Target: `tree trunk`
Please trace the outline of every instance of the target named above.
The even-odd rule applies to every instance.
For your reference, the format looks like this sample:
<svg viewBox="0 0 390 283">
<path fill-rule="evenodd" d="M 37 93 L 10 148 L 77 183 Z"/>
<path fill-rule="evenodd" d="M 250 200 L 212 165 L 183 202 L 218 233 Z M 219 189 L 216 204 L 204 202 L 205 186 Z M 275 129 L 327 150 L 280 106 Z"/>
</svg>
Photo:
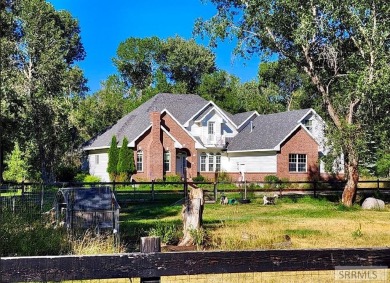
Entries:
<svg viewBox="0 0 390 283">
<path fill-rule="evenodd" d="M 351 149 L 349 149 L 349 151 L 346 157 L 346 164 L 347 182 L 342 195 L 342 203 L 346 206 L 351 207 L 355 199 L 357 191 L 357 187 L 359 178 L 358 167 L 358 160 L 356 156 L 355 150 Z"/>
<path fill-rule="evenodd" d="M 192 187 L 189 194 L 188 200 L 183 207 L 182 211 L 183 223 L 183 238 L 178 245 L 181 246 L 189 246 L 194 244 L 194 239 L 193 237 L 194 231 L 199 230 L 202 226 L 202 216 L 204 207 L 204 203 L 203 190 L 200 188 L 196 188 Z"/>
</svg>

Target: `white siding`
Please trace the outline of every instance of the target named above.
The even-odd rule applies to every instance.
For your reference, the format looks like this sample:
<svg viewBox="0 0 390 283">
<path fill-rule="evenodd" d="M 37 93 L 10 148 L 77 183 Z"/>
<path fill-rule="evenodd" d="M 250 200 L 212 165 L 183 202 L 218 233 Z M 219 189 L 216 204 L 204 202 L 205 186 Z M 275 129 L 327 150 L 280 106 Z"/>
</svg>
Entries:
<svg viewBox="0 0 390 283">
<path fill-rule="evenodd" d="M 108 160 L 108 154 L 107 152 L 99 151 L 93 151 L 95 152 L 90 152 L 88 156 L 89 170 L 89 174 L 92 175 L 99 177 L 103 182 L 108 182 L 109 180 L 109 176 L 107 172 Z M 99 162 L 97 165 L 96 163 L 98 157 Z"/>
<path fill-rule="evenodd" d="M 277 173 L 277 157 L 275 152 L 244 152 L 242 153 L 228 154 L 228 156 L 223 156 L 222 161 L 222 166 L 221 164 L 222 169 L 228 172 L 239 172 L 239 165 L 244 163 L 246 172 L 271 173 Z"/>
</svg>

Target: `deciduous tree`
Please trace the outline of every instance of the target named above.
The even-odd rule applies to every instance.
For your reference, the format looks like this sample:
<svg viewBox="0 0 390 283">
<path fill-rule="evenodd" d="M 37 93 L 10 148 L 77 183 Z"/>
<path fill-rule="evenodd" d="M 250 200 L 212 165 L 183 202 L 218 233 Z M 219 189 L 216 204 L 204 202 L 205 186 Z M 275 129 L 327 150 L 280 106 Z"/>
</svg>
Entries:
<svg viewBox="0 0 390 283">
<path fill-rule="evenodd" d="M 344 154 L 347 181 L 342 198 L 343 205 L 351 206 L 355 197 L 359 178 L 358 166 L 361 147 L 365 139 L 366 127 L 365 122 L 373 118 L 372 106 L 378 96 L 385 100 L 389 100 L 389 91 L 387 82 L 389 78 L 389 60 L 390 4 L 385 1 L 342 1 L 326 0 L 308 1 L 234 0 L 211 0 L 217 7 L 218 13 L 208 21 L 199 20 L 196 26 L 197 31 L 202 31 L 210 35 L 212 44 L 216 44 L 217 39 L 230 37 L 238 39 L 238 50 L 243 54 L 259 53 L 278 54 L 281 59 L 286 58 L 300 70 L 306 73 L 315 88 L 329 119 L 328 127 L 333 134 L 332 144 L 338 143 Z M 379 104 L 374 108 L 381 108 Z"/>
</svg>

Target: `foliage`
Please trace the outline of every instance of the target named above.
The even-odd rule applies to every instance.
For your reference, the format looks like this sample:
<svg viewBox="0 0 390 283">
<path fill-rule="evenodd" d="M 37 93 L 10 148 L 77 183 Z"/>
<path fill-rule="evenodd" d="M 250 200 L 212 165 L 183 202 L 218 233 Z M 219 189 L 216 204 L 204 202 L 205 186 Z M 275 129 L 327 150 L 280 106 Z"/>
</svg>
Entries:
<svg viewBox="0 0 390 283">
<path fill-rule="evenodd" d="M 204 182 L 206 181 L 205 177 L 199 174 L 199 175 L 196 176 L 192 178 L 194 182 Z"/>
<path fill-rule="evenodd" d="M 21 182 L 29 178 L 29 166 L 24 155 L 20 149 L 19 144 L 15 143 L 13 151 L 8 156 L 5 161 L 7 168 L 4 172 L 3 176 L 5 180 L 10 181 Z"/>
<path fill-rule="evenodd" d="M 203 46 L 199 45 L 193 40 L 185 40 L 179 37 L 169 38 L 164 41 L 154 36 L 149 38 L 129 38 L 120 44 L 117 50 L 117 56 L 114 61 L 127 86 L 135 88 L 137 98 L 143 96 L 145 91 L 155 83 L 157 92 L 189 93 L 194 93 L 201 80 L 202 75 L 215 71 L 215 55 Z"/>
<path fill-rule="evenodd" d="M 156 37 L 144 38 L 134 38 L 132 37 L 119 44 L 117 51 L 117 58 L 114 59 L 114 62 L 125 81 L 128 86 L 133 86 L 138 90 L 142 90 L 151 85 L 156 67 L 156 63 L 155 61 L 160 49 L 161 43 L 160 39 Z"/>
<path fill-rule="evenodd" d="M 77 168 L 71 165 L 61 165 L 57 168 L 56 173 L 56 177 L 58 181 L 62 182 L 66 182 L 73 181 L 75 178 L 77 174 L 78 170 Z"/>
<path fill-rule="evenodd" d="M 377 162 L 376 167 L 377 165 L 377 172 L 378 176 L 389 177 L 390 177 L 390 153 L 384 153 Z"/>
<path fill-rule="evenodd" d="M 112 139 L 110 147 L 108 153 L 108 161 L 107 172 L 109 173 L 111 181 L 114 181 L 118 171 L 117 167 L 119 158 L 119 152 L 117 144 L 116 136 L 113 136 Z"/>
<path fill-rule="evenodd" d="M 178 225 L 170 223 L 166 223 L 162 221 L 158 221 L 154 224 L 153 228 L 150 229 L 148 233 L 149 236 L 153 236 L 160 237 L 161 242 L 165 244 L 174 245 L 176 245 L 179 241 L 179 240 L 182 235 L 181 229 Z"/>
<path fill-rule="evenodd" d="M 192 229 L 190 230 L 190 234 L 193 240 L 195 245 L 196 245 L 198 250 L 199 250 L 201 246 L 205 243 L 207 235 L 207 234 L 206 230 L 202 227 L 198 229 Z"/>
<path fill-rule="evenodd" d="M 97 176 L 87 174 L 82 181 L 82 182 L 91 183 L 96 183 L 101 182 L 101 179 Z"/>
<path fill-rule="evenodd" d="M 66 11 L 55 11 L 52 5 L 43 0 L 27 0 L 23 1 L 8 1 L 12 7 L 6 10 L 10 18 L 10 29 L 13 36 L 8 37 L 11 48 L 6 48 L 7 64 L 2 65 L 2 78 L 7 75 L 5 87 L 7 95 L 2 98 L 2 106 L 9 106 L 6 113 L 2 111 L 2 124 L 13 117 L 18 119 L 17 123 L 13 124 L 14 129 L 6 128 L 17 133 L 17 135 L 7 132 L 6 137 L 13 141 L 18 141 L 28 154 L 30 169 L 39 172 L 43 181 L 54 181 L 56 168 L 61 162 L 62 157 L 68 152 L 74 149 L 78 141 L 74 126 L 69 118 L 75 97 L 82 96 L 86 90 L 85 83 L 81 70 L 74 66 L 75 62 L 84 59 L 85 53 L 80 39 L 78 22 Z M 9 148 L 1 148 L 1 153 Z"/>
<path fill-rule="evenodd" d="M 117 76 L 111 74 L 102 84 L 101 89 L 91 95 L 79 99 L 71 113 L 71 117 L 79 134 L 84 140 L 89 139 L 100 133 L 107 128 L 117 122 L 122 117 L 130 111 L 137 107 L 140 102 L 130 99 L 129 94 L 124 82 Z"/>
<path fill-rule="evenodd" d="M 71 237 L 70 242 L 71 250 L 72 254 L 77 255 L 88 255 L 105 254 L 124 253 L 126 250 L 125 246 L 121 244 L 118 245 L 116 239 L 117 235 L 110 233 L 104 233 L 96 234 L 89 230 L 86 230 L 81 236 L 75 237 Z"/>
<path fill-rule="evenodd" d="M 119 174 L 119 181 L 123 182 L 128 181 L 130 181 L 130 176 L 134 173 L 135 169 L 134 160 L 134 154 L 132 149 L 128 147 L 128 141 L 126 137 L 124 137 L 122 143 L 122 145 L 119 151 L 118 162 L 117 167 L 117 171 Z"/>
<path fill-rule="evenodd" d="M 210 36 L 212 45 L 216 45 L 219 39 L 236 38 L 238 42 L 236 52 L 244 56 L 254 54 L 277 55 L 282 60 L 286 59 L 290 66 L 307 75 L 323 108 L 327 112 L 328 128 L 333 134 L 328 137 L 334 148 L 341 148 L 344 155 L 347 172 L 347 182 L 343 195 L 343 203 L 350 206 L 356 193 L 358 177 L 358 164 L 371 123 L 375 121 L 374 125 L 381 125 L 381 117 L 385 117 L 382 106 L 388 104 L 390 71 L 388 67 L 390 55 L 387 43 L 390 30 L 388 9 L 390 5 L 386 2 L 326 1 L 308 2 L 259 0 L 255 1 L 233 1 L 212 0 L 218 7 L 218 13 L 208 21 L 197 21 L 196 32 Z M 379 97 L 384 100 L 384 104 L 380 103 Z M 373 109 L 372 105 L 376 105 L 377 110 Z"/>
<path fill-rule="evenodd" d="M 2 257 L 9 256 L 32 256 L 55 255 L 68 254 L 70 250 L 66 231 L 48 226 L 39 218 L 31 220 L 31 215 L 17 214 L 12 213 L 9 211 L 3 210 L 1 212 L 0 239 L 0 254 Z"/>
<path fill-rule="evenodd" d="M 177 175 L 168 175 L 165 177 L 165 181 L 168 182 L 182 182 L 182 180 L 181 176 Z"/>
<path fill-rule="evenodd" d="M 220 171 L 222 172 L 218 172 L 218 182 L 231 182 L 232 180 L 228 173 L 225 171 Z"/>
</svg>

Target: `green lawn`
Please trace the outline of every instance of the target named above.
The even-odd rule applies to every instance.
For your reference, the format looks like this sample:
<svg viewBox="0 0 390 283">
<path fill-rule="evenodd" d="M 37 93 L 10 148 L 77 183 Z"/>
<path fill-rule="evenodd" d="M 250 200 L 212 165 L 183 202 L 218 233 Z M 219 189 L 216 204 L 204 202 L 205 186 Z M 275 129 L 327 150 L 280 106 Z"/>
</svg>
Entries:
<svg viewBox="0 0 390 283">
<path fill-rule="evenodd" d="M 322 199 L 315 199 L 308 197 L 294 199 L 283 196 L 275 206 L 263 206 L 261 198 L 252 199 L 251 204 L 238 204 L 225 206 L 218 204 L 206 204 L 203 217 L 204 224 L 207 234 L 205 238 L 205 248 L 219 250 L 292 248 L 290 249 L 311 248 L 375 247 L 388 246 L 390 242 L 390 209 L 388 205 L 384 211 L 369 211 L 361 210 L 359 206 L 347 208 L 339 204 Z M 150 204 L 134 204 L 122 209 L 121 218 L 121 225 L 122 239 L 127 242 L 130 250 L 136 250 L 139 237 L 147 235 L 150 230 L 156 227 L 161 230 L 161 226 L 176 226 L 180 231 L 181 219 L 181 205 L 172 205 L 172 201 L 167 201 Z M 285 242 L 286 234 L 291 238 L 291 242 Z M 235 197 L 240 197 L 236 193 Z"/>
</svg>

